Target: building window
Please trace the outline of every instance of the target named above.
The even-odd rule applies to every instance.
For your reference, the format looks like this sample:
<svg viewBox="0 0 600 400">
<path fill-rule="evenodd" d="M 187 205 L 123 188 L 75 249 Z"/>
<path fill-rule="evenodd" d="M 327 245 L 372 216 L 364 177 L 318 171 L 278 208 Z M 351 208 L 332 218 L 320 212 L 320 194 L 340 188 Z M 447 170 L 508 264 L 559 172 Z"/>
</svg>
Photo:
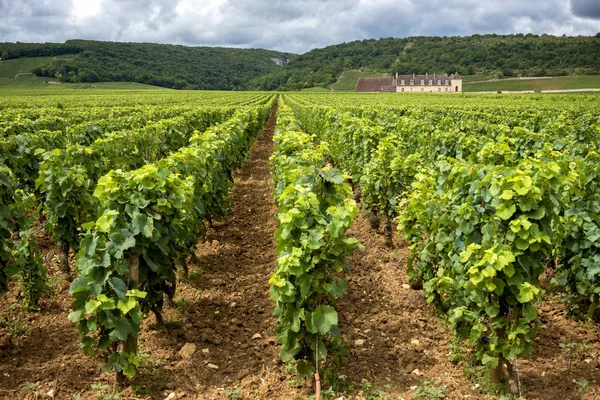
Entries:
<svg viewBox="0 0 600 400">
<path fill-rule="evenodd" d="M 414 85 L 414 80 L 410 80 L 410 85 Z"/>
<path fill-rule="evenodd" d="M 421 92 L 424 92 L 424 88 L 421 88 Z"/>
<path fill-rule="evenodd" d="M 429 80 L 428 84 L 431 86 L 432 84 L 432 80 Z"/>
<path fill-rule="evenodd" d="M 455 92 L 458 92 L 459 91 L 458 86 L 455 86 Z"/>
<path fill-rule="evenodd" d="M 441 85 L 441 80 L 437 80 L 437 85 Z"/>
<path fill-rule="evenodd" d="M 401 88 L 401 92 L 404 92 L 406 90 L 403 88 Z"/>
<path fill-rule="evenodd" d="M 446 86 L 445 91 L 448 92 L 448 88 Z"/>
<path fill-rule="evenodd" d="M 447 80 L 446 79 L 444 84 L 446 85 L 449 85 L 449 81 Z"/>
<path fill-rule="evenodd" d="M 411 92 L 413 92 L 413 88 L 411 88 Z"/>
<path fill-rule="evenodd" d="M 425 83 L 425 81 L 423 80 L 421 80 L 421 85 L 424 85 Z"/>
<path fill-rule="evenodd" d="M 403 80 L 401 80 L 401 86 L 405 86 L 405 81 Z"/>
<path fill-rule="evenodd" d="M 438 92 L 441 92 L 441 88 L 439 86 L 438 88 Z"/>
</svg>

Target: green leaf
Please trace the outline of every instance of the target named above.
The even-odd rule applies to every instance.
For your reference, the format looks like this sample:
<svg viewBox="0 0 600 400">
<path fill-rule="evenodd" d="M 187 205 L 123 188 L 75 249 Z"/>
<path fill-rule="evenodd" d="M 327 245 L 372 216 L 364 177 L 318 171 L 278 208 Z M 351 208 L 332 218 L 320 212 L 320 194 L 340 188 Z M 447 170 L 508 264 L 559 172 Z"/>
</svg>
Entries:
<svg viewBox="0 0 600 400">
<path fill-rule="evenodd" d="M 102 216 L 100 216 L 96 222 L 96 225 L 101 232 L 108 232 L 118 214 L 118 212 L 114 210 L 110 210 L 105 212 Z"/>
<path fill-rule="evenodd" d="M 339 185 L 343 183 L 343 176 L 339 170 L 334 168 L 333 168 L 321 172 L 321 177 L 322 175 L 323 179 L 334 184 Z"/>
<path fill-rule="evenodd" d="M 508 220 L 516 211 L 516 206 L 511 202 L 509 203 L 502 203 L 498 208 L 496 212 L 497 216 L 504 220 Z"/>
<path fill-rule="evenodd" d="M 527 216 L 527 217 L 531 219 L 538 220 L 544 217 L 545 215 L 545 208 L 541 206 L 539 208 L 535 210 L 528 213 Z"/>
<path fill-rule="evenodd" d="M 127 291 L 126 296 L 130 297 L 145 298 L 147 295 L 147 293 L 136 289 L 132 289 Z"/>
<path fill-rule="evenodd" d="M 538 315 L 538 313 L 537 309 L 529 304 L 526 304 L 522 309 L 523 314 L 528 321 L 532 321 L 536 319 Z"/>
<path fill-rule="evenodd" d="M 96 224 L 96 223 L 92 221 L 90 222 L 89 222 L 82 224 L 82 228 L 83 230 L 87 230 L 93 228 Z"/>
<path fill-rule="evenodd" d="M 131 297 L 126 300 L 128 301 L 120 300 L 118 302 L 117 308 L 122 312 L 123 316 L 124 315 L 128 314 L 131 310 L 135 308 L 138 304 L 134 297 Z"/>
<path fill-rule="evenodd" d="M 127 286 L 124 281 L 117 277 L 112 277 L 109 282 L 109 284 L 111 287 L 115 292 L 119 298 L 125 300 L 127 297 Z"/>
<path fill-rule="evenodd" d="M 526 303 L 532 300 L 538 294 L 539 294 L 540 289 L 532 285 L 528 282 L 525 282 L 520 285 L 519 286 L 519 293 L 517 296 L 517 300 L 521 303 Z"/>
<path fill-rule="evenodd" d="M 69 312 L 68 319 L 72 322 L 77 323 L 82 319 L 84 314 L 84 310 L 77 310 L 70 313 Z"/>
<path fill-rule="evenodd" d="M 486 313 L 492 318 L 496 317 L 499 313 L 500 311 L 499 307 L 496 306 L 492 304 L 488 304 L 485 308 Z"/>
<path fill-rule="evenodd" d="M 330 331 L 332 326 L 338 325 L 338 317 L 337 313 L 333 307 L 329 306 L 321 306 L 315 310 L 312 315 L 313 321 L 313 325 L 317 328 L 320 333 L 325 334 Z"/>
<path fill-rule="evenodd" d="M 515 242 L 516 246 L 519 250 L 526 250 L 528 247 L 529 249 L 529 242 L 520 238 L 517 238 Z"/>
<path fill-rule="evenodd" d="M 136 212 L 132 220 L 132 224 L 134 228 L 134 233 L 141 233 L 148 238 L 152 236 L 153 226 L 153 219 L 145 215 Z"/>
<path fill-rule="evenodd" d="M 135 377 L 135 376 L 137 372 L 136 368 L 134 364 L 130 363 L 123 369 L 123 374 L 127 377 L 131 379 L 131 378 Z"/>
<path fill-rule="evenodd" d="M 303 360 L 298 360 L 297 363 L 297 368 L 298 378 L 309 377 L 310 377 L 314 374 L 315 370 L 312 364 L 307 362 Z"/>
<path fill-rule="evenodd" d="M 122 341 L 126 341 L 132 330 L 131 324 L 129 320 L 125 318 L 120 318 L 116 325 L 114 329 L 109 335 L 114 339 Z"/>
<path fill-rule="evenodd" d="M 499 361 L 500 360 L 496 357 L 492 357 L 487 354 L 483 354 L 482 358 L 481 359 L 483 365 L 484 365 L 488 368 L 493 369 L 497 368 Z"/>
<path fill-rule="evenodd" d="M 85 255 L 88 257 L 92 257 L 94 254 L 97 246 L 98 240 L 98 236 L 95 235 L 97 234 L 92 234 L 90 238 L 86 240 L 85 247 Z"/>
<path fill-rule="evenodd" d="M 467 248 L 467 249 L 461 252 L 460 255 L 460 262 L 463 263 L 467 262 L 471 256 L 472 254 L 472 250 L 469 248 Z"/>
</svg>

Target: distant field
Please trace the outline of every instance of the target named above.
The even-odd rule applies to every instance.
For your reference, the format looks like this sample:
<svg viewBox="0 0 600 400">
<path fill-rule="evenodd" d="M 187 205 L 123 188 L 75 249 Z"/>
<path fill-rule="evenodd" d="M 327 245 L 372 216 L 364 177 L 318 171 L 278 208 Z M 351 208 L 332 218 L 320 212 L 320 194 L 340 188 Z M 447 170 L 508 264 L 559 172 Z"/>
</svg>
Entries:
<svg viewBox="0 0 600 400">
<path fill-rule="evenodd" d="M 339 81 L 330 86 L 337 92 L 344 91 L 349 91 L 354 92 L 356 88 L 357 81 L 359 77 L 379 77 L 384 76 L 384 74 L 371 72 L 364 72 L 352 70 L 350 71 L 344 71 Z"/>
<path fill-rule="evenodd" d="M 69 91 L 79 89 L 86 90 L 171 90 L 165 88 L 137 83 L 131 82 L 103 82 L 91 84 L 89 83 L 68 83 L 52 84 L 44 83 L 52 78 L 42 77 L 35 77 L 31 75 L 20 75 L 16 78 L 0 77 L 0 91 L 23 90 L 62 91 Z"/>
<path fill-rule="evenodd" d="M 15 77 L 19 73 L 30 73 L 32 69 L 33 69 L 41 64 L 49 62 L 55 59 L 69 59 L 74 57 L 76 55 L 62 55 L 64 56 L 51 57 L 53 56 L 43 57 L 21 58 L 5 60 L 0 60 L 0 77 Z"/>
<path fill-rule="evenodd" d="M 463 84 L 466 83 L 482 81 L 492 79 L 494 75 L 464 75 L 463 77 L 462 75 L 463 83 Z"/>
<path fill-rule="evenodd" d="M 493 91 L 516 91 L 533 90 L 537 92 L 544 90 L 558 90 L 571 89 L 594 88 L 600 88 L 600 76 L 563 76 L 559 77 L 553 77 L 550 79 L 534 79 L 512 80 L 501 80 L 490 82 L 475 83 L 467 85 L 463 85 L 463 92 Z"/>
<path fill-rule="evenodd" d="M 62 55 L 64 56 L 51 57 L 20 58 L 0 61 L 0 90 L 4 91 L 15 90 L 32 90 L 55 91 L 79 89 L 104 90 L 170 90 L 160 87 L 130 82 L 107 82 L 90 84 L 88 83 L 71 83 L 51 84 L 45 83 L 48 81 L 54 81 L 55 79 L 47 77 L 36 77 L 29 73 L 34 68 L 43 63 L 49 62 L 54 59 L 68 59 L 74 57 L 74 55 Z"/>
<path fill-rule="evenodd" d="M 312 88 L 307 88 L 300 90 L 303 92 L 330 92 L 331 90 L 323 88 L 324 87 L 310 87 Z"/>
</svg>

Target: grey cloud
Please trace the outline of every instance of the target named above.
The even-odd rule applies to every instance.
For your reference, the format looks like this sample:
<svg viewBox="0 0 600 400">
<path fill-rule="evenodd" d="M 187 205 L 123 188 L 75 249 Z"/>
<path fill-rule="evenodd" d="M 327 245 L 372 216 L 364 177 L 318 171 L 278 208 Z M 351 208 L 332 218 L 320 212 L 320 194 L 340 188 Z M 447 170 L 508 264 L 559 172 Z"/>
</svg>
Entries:
<svg viewBox="0 0 600 400">
<path fill-rule="evenodd" d="M 317 47 L 368 38 L 403 37 L 414 35 L 438 35 L 442 36 L 493 33 L 545 33 L 557 35 L 592 35 L 600 30 L 594 18 L 600 18 L 599 0 L 506 0 L 500 2 L 482 2 L 478 0 L 345 0 L 215 0 L 211 1 L 189 0 L 100 0 L 98 11 L 93 15 L 75 16 L 73 3 L 80 0 L 0 0 L 0 13 L 3 17 L 3 23 L 0 27 L 0 41 L 62 41 L 72 38 L 169 43 L 177 44 L 243 47 L 259 47 L 301 53 Z"/>
<path fill-rule="evenodd" d="M 600 19 L 600 2 L 597 0 L 571 0 L 571 9 L 574 15 L 584 18 Z"/>
</svg>

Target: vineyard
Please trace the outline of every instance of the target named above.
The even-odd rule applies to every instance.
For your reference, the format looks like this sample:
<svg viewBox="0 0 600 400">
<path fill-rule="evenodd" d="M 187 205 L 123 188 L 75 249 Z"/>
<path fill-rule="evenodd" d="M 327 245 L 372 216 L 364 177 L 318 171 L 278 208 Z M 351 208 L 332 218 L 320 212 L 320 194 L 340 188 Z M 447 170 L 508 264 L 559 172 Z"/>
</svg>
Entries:
<svg viewBox="0 0 600 400">
<path fill-rule="evenodd" d="M 297 93 L 151 92 L 0 96 L 0 397 L 32 399 L 297 398 L 417 399 L 453 398 L 591 399 L 600 397 L 600 109 L 597 95 L 459 96 L 412 96 L 372 94 Z"/>
</svg>

